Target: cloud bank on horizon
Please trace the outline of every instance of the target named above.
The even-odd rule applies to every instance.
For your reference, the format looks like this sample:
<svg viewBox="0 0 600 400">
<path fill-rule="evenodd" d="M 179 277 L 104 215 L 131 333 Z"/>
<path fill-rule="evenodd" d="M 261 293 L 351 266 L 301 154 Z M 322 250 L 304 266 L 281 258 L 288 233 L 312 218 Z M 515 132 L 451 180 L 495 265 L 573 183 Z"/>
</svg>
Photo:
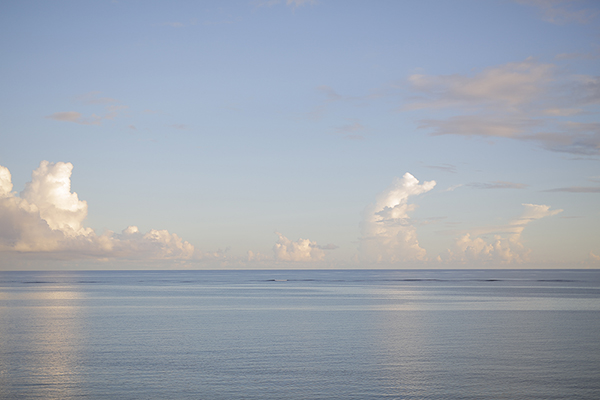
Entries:
<svg viewBox="0 0 600 400">
<path fill-rule="evenodd" d="M 490 264 L 500 264 L 521 263 L 530 261 L 531 250 L 525 247 L 521 241 L 521 235 L 526 225 L 538 219 L 559 214 L 562 210 L 551 210 L 549 205 L 523 204 L 524 210 L 520 217 L 513 220 L 506 226 L 480 229 L 473 233 L 466 233 L 457 239 L 453 248 L 448 250 L 445 254 L 438 256 L 438 261 L 465 264 L 472 262 L 478 262 L 483 266 Z M 493 241 L 488 242 L 477 235 L 492 233 L 501 230 L 502 234 L 495 233 Z"/>
<path fill-rule="evenodd" d="M 71 183 L 70 179 L 73 168 L 72 163 L 42 161 L 19 196 L 15 196 L 10 172 L 7 167 L 0 166 L 0 252 L 28 254 L 40 253 L 65 259 L 91 258 L 96 259 L 117 259 L 135 261 L 177 261 L 224 260 L 223 252 L 203 253 L 174 233 L 163 230 L 152 229 L 145 233 L 140 232 L 137 226 L 129 226 L 120 233 L 109 231 L 99 235 L 91 228 L 82 226 L 88 212 L 87 202 L 79 199 L 77 193 L 71 192 Z M 273 248 L 274 256 L 267 256 L 249 251 L 248 261 L 305 262 L 324 261 L 325 251 L 335 249 L 336 245 L 319 246 L 316 242 L 306 239 L 300 239 L 294 242 L 277 232 L 279 239 Z M 234 263 L 240 261 L 233 259 Z"/>
<path fill-rule="evenodd" d="M 243 260 L 225 255 L 221 252 L 203 253 L 174 233 L 153 229 L 143 234 L 136 226 L 129 226 L 118 233 L 108 231 L 98 235 L 93 229 L 82 225 L 88 213 L 87 202 L 79 199 L 77 193 L 71 192 L 71 175 L 73 168 L 72 163 L 42 161 L 19 196 L 14 193 L 10 170 L 0 165 L 0 253 L 43 254 L 63 259 L 115 259 L 127 261 L 182 261 L 219 260 L 222 266 L 240 266 Z M 360 228 L 361 232 L 358 259 L 362 265 L 399 266 L 407 262 L 425 263 L 435 261 L 437 267 L 442 264 L 463 265 L 476 261 L 478 265 L 520 263 L 528 261 L 530 252 L 520 241 L 521 234 L 529 222 L 560 213 L 564 210 L 551 210 L 548 205 L 525 204 L 522 215 L 505 226 L 480 229 L 457 238 L 454 247 L 435 258 L 428 257 L 426 250 L 419 245 L 416 228 L 410 217 L 417 205 L 408 203 L 409 198 L 429 192 L 437 185 L 435 181 L 420 182 L 409 172 L 401 178 L 395 178 L 390 186 L 378 195 L 375 202 L 365 209 Z M 305 263 L 321 263 L 326 260 L 326 251 L 337 249 L 336 245 L 330 244 L 323 246 L 309 239 L 290 240 L 277 231 L 278 240 L 273 247 L 273 257 L 249 250 L 245 263 L 274 263 L 278 265 Z M 505 235 L 496 234 L 490 244 L 478 236 L 501 229 Z"/>
<path fill-rule="evenodd" d="M 70 179 L 73 167 L 72 163 L 42 161 L 37 169 L 33 171 L 32 181 L 27 183 L 19 197 L 14 194 L 10 171 L 5 167 L 0 166 L 0 252 L 43 253 L 69 259 L 86 257 L 158 260 L 186 260 L 204 257 L 191 244 L 166 230 L 152 230 L 142 234 L 136 226 L 129 226 L 119 234 L 109 231 L 99 235 L 91 228 L 82 226 L 89 210 L 86 201 L 79 200 L 78 195 L 70 191 L 71 185 Z"/>
</svg>

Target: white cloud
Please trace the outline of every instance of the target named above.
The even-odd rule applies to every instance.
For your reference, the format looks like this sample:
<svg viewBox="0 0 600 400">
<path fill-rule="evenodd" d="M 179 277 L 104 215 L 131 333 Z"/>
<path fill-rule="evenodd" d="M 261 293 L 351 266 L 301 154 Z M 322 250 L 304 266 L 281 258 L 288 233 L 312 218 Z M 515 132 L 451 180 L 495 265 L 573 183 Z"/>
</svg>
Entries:
<svg viewBox="0 0 600 400">
<path fill-rule="evenodd" d="M 192 259 L 195 253 L 193 245 L 181 239 L 178 235 L 169 233 L 167 230 L 157 230 L 153 229 L 143 235 L 136 226 L 129 226 L 119 235 L 110 234 L 107 236 L 113 238 L 112 251 L 115 256 L 130 258 L 136 258 L 140 256 L 156 259 Z"/>
<path fill-rule="evenodd" d="M 73 165 L 69 163 L 51 163 L 42 160 L 39 167 L 32 174 L 32 181 L 27 183 L 20 196 L 30 204 L 37 206 L 41 218 L 48 223 L 49 227 L 54 230 L 60 230 L 71 236 L 86 232 L 82 227 L 82 221 L 87 215 L 87 202 L 78 200 L 78 195 L 70 191 L 70 181 Z"/>
<path fill-rule="evenodd" d="M 317 243 L 308 239 L 298 239 L 297 241 L 293 242 L 289 239 L 278 232 L 275 233 L 280 237 L 273 248 L 275 260 L 280 261 L 292 261 L 305 262 L 322 261 L 325 257 L 325 253 L 321 247 L 317 245 Z"/>
<path fill-rule="evenodd" d="M 36 253 L 43 252 L 50 256 L 54 255 L 61 258 L 115 258 L 157 260 L 180 259 L 188 260 L 201 258 L 206 256 L 195 250 L 192 245 L 178 236 L 165 230 L 151 230 L 143 235 L 135 226 L 128 227 L 120 235 L 110 231 L 98 236 L 92 228 L 82 226 L 87 214 L 87 203 L 79 199 L 77 194 L 71 192 L 70 179 L 73 167 L 72 163 L 42 161 L 37 169 L 33 171 L 32 178 L 18 198 L 12 190 L 11 174 L 7 168 L 0 166 L 0 252 Z"/>
<path fill-rule="evenodd" d="M 538 219 L 558 214 L 564 210 L 550 210 L 550 206 L 545 205 L 523 204 L 524 208 L 522 215 L 503 227 L 495 227 L 481 228 L 471 233 L 466 233 L 457 239 L 453 248 L 448 250 L 445 254 L 437 258 L 441 261 L 456 262 L 464 264 L 469 262 L 496 263 L 504 264 L 511 263 L 521 263 L 529 260 L 530 249 L 525 248 L 521 241 L 521 235 L 527 224 Z M 500 231 L 504 233 L 494 235 L 493 240 L 489 242 L 479 236 Z"/>
<path fill-rule="evenodd" d="M 259 252 L 254 252 L 250 250 L 247 251 L 247 256 L 246 261 L 249 262 L 258 262 L 269 261 L 273 259 L 273 257 L 266 255 L 263 254 Z"/>
<path fill-rule="evenodd" d="M 600 77 L 585 75 L 569 75 L 552 64 L 544 64 L 530 58 L 522 62 L 512 63 L 488 68 L 472 76 L 458 74 L 433 76 L 416 74 L 409 77 L 408 82 L 415 95 L 404 108 L 411 110 L 429 110 L 446 109 L 456 114 L 443 118 L 428 118 L 420 120 L 420 128 L 427 129 L 434 135 L 454 135 L 509 138 L 537 143 L 548 150 L 578 154 L 600 154 L 600 124 L 578 122 L 571 119 L 592 112 L 591 107 L 600 103 Z"/>
<path fill-rule="evenodd" d="M 409 213 L 414 210 L 416 206 L 408 203 L 408 198 L 417 195 L 430 191 L 435 185 L 436 181 L 430 181 L 419 184 L 418 180 L 408 172 L 401 178 L 395 178 L 391 185 L 377 196 L 376 202 L 365 210 L 363 221 L 361 225 L 360 256 L 363 261 L 383 263 L 391 263 L 414 260 L 426 260 L 426 250 L 420 247 L 417 239 L 416 230 L 409 217 Z"/>
<path fill-rule="evenodd" d="M 0 198 L 2 198 L 10 196 L 12 191 L 13 187 L 10 171 L 6 167 L 0 166 Z"/>
</svg>

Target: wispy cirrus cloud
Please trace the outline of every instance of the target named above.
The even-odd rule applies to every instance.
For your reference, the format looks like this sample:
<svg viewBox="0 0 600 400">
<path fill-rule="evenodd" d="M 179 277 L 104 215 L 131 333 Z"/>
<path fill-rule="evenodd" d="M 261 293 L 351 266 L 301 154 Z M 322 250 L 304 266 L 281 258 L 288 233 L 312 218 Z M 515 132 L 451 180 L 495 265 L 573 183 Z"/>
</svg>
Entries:
<svg viewBox="0 0 600 400">
<path fill-rule="evenodd" d="M 162 26 L 167 26 L 175 28 L 181 28 L 185 26 L 184 23 L 180 22 L 174 22 L 168 21 L 170 22 L 166 22 L 159 24 Z"/>
<path fill-rule="evenodd" d="M 588 23 L 598 15 L 598 11 L 579 7 L 583 2 L 576 0 L 512 0 L 521 5 L 536 7 L 540 14 L 541 18 L 545 21 L 556 24 L 561 25 L 569 23 Z"/>
<path fill-rule="evenodd" d="M 565 53 L 557 54 L 555 57 L 556 60 L 594 60 L 600 58 L 600 49 L 596 48 L 595 50 L 588 52 L 581 52 Z"/>
<path fill-rule="evenodd" d="M 100 104 L 102 105 L 119 103 L 119 101 L 113 98 L 101 96 L 101 92 L 97 91 L 92 91 L 77 97 L 76 96 L 76 100 L 84 104 Z"/>
<path fill-rule="evenodd" d="M 288 6 L 293 8 L 297 8 L 306 5 L 314 5 L 318 3 L 317 0 L 265 0 L 261 0 L 255 2 L 256 7 L 269 7 L 284 3 Z"/>
<path fill-rule="evenodd" d="M 122 112 L 129 108 L 128 106 L 122 104 L 117 100 L 113 98 L 101 96 L 101 92 L 93 91 L 80 96 L 76 97 L 76 101 L 81 104 L 87 106 L 102 106 L 105 112 L 101 113 L 94 113 L 90 116 L 84 117 L 82 113 L 75 111 L 57 112 L 44 117 L 46 118 L 63 122 L 70 122 L 85 125 L 101 125 L 103 120 L 113 120 L 122 114 Z"/>
<path fill-rule="evenodd" d="M 366 131 L 366 127 L 358 121 L 355 120 L 350 123 L 335 128 L 335 131 L 340 134 L 344 135 L 344 138 L 349 139 L 363 139 L 365 138 L 357 133 Z"/>
<path fill-rule="evenodd" d="M 517 183 L 505 181 L 494 181 L 492 182 L 476 182 L 465 184 L 467 186 L 478 189 L 523 189 L 529 186 L 522 183 Z"/>
<path fill-rule="evenodd" d="M 345 99 L 349 97 L 340 95 L 338 92 L 331 87 L 326 85 L 322 85 L 317 87 L 317 90 L 325 95 L 327 100 L 331 102 L 333 101 L 337 101 Z"/>
<path fill-rule="evenodd" d="M 157 24 L 159 26 L 175 28 L 177 29 L 196 25 L 198 23 L 198 19 L 196 18 L 192 18 L 186 22 L 178 21 L 168 21 Z"/>
<path fill-rule="evenodd" d="M 573 186 L 569 187 L 565 187 L 546 190 L 544 191 L 547 192 L 559 192 L 580 193 L 600 193 L 600 187 L 596 186 L 597 187 L 589 186 Z"/>
<path fill-rule="evenodd" d="M 46 118 L 58 121 L 67 122 L 71 122 L 80 124 L 85 125 L 100 125 L 101 123 L 102 117 L 93 114 L 89 117 L 84 117 L 81 113 L 73 111 L 66 112 L 59 112 L 49 115 L 44 118 Z"/>
<path fill-rule="evenodd" d="M 600 124 L 580 121 L 575 118 L 593 113 L 592 107 L 600 104 L 600 77 L 568 74 L 552 64 L 544 64 L 530 58 L 524 61 L 487 68 L 473 75 L 436 75 L 414 74 L 408 78 L 409 87 L 414 94 L 402 110 L 433 111 L 441 110 L 455 114 L 442 118 L 424 118 L 420 120 L 420 128 L 429 130 L 432 135 L 452 135 L 506 138 L 533 142 L 548 150 L 573 154 L 600 155 Z"/>
<path fill-rule="evenodd" d="M 440 165 L 426 165 L 425 167 L 427 168 L 434 169 L 442 171 L 451 173 L 455 173 L 457 172 L 457 168 L 455 165 L 451 164 L 444 164 Z"/>
<path fill-rule="evenodd" d="M 464 186 L 464 184 L 455 184 L 457 185 L 453 185 L 441 191 L 444 192 L 451 192 L 459 188 Z"/>
</svg>

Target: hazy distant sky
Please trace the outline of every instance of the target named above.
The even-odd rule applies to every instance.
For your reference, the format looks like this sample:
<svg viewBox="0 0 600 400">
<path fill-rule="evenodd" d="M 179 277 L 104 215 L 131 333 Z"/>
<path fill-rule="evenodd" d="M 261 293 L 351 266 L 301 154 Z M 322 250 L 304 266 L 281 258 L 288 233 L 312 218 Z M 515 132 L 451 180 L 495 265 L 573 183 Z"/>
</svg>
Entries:
<svg viewBox="0 0 600 400">
<path fill-rule="evenodd" d="M 600 2 L 579 0 L 336 1 L 332 0 L 152 1 L 138 0 L 58 1 L 3 1 L 0 6 L 0 269 L 110 268 L 600 268 Z"/>
</svg>

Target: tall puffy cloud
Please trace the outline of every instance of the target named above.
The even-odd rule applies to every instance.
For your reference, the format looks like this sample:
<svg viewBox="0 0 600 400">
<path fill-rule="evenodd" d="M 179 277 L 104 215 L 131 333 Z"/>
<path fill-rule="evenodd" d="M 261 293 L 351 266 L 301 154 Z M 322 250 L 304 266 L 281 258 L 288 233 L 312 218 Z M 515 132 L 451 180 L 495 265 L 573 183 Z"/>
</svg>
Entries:
<svg viewBox="0 0 600 400">
<path fill-rule="evenodd" d="M 13 188 L 11 174 L 7 167 L 0 166 L 0 199 L 10 196 Z"/>
<path fill-rule="evenodd" d="M 99 258 L 117 257 L 131 259 L 189 259 L 201 256 L 191 244 L 165 230 L 151 230 L 143 235 L 135 226 L 127 227 L 120 235 L 110 231 L 98 236 L 92 228 L 82 226 L 87 214 L 87 203 L 79 199 L 77 194 L 72 192 L 70 179 L 73 167 L 72 163 L 42 161 L 19 196 L 12 192 L 13 187 L 9 170 L 0 165 L 0 251 L 9 252 L 34 253 L 41 252 L 56 254 L 64 258 L 92 257 Z"/>
<path fill-rule="evenodd" d="M 297 261 L 301 262 L 322 261 L 326 257 L 322 247 L 318 246 L 316 242 L 301 238 L 294 242 L 289 239 L 278 232 L 275 233 L 280 237 L 273 248 L 275 260 L 280 261 Z"/>
<path fill-rule="evenodd" d="M 527 204 L 523 204 L 524 210 L 520 217 L 513 220 L 506 226 L 481 229 L 473 234 L 467 233 L 457 239 L 453 249 L 447 251 L 445 255 L 438 257 L 439 261 L 446 261 L 463 263 L 474 262 L 486 262 L 506 264 L 507 263 L 521 263 L 529 260 L 529 255 L 531 250 L 526 248 L 521 242 L 521 235 L 524 229 L 530 222 L 546 217 L 555 215 L 563 211 L 562 209 L 554 210 L 550 210 L 550 206 L 545 205 Z M 493 240 L 489 242 L 483 239 L 480 235 L 492 232 L 502 230 L 503 234 L 495 234 Z"/>
<path fill-rule="evenodd" d="M 87 202 L 79 200 L 77 193 L 71 193 L 71 185 L 70 178 L 73 168 L 72 164 L 63 162 L 53 163 L 42 161 L 39 167 L 32 174 L 32 181 L 27 183 L 20 196 L 30 204 L 37 206 L 41 218 L 48 223 L 49 227 L 54 230 L 60 230 L 71 236 L 88 233 L 82 226 L 82 221 L 87 215 Z"/>
<path fill-rule="evenodd" d="M 363 261 L 389 263 L 405 261 L 426 260 L 426 250 L 420 247 L 417 239 L 416 230 L 411 221 L 409 215 L 416 207 L 414 204 L 408 204 L 409 197 L 414 196 L 430 191 L 436 184 L 435 180 L 421 183 L 412 175 L 408 172 L 401 178 L 395 178 L 391 185 L 376 197 L 376 202 L 366 209 L 361 225 L 360 256 Z"/>
</svg>

